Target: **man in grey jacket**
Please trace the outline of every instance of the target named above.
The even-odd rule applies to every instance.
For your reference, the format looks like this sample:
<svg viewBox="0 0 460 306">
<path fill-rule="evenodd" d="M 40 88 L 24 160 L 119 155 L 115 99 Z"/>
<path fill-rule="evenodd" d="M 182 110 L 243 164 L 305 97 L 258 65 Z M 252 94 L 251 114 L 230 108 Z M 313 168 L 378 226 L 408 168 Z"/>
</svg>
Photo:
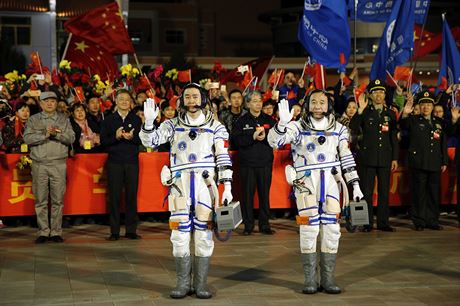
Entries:
<svg viewBox="0 0 460 306">
<path fill-rule="evenodd" d="M 24 140 L 30 149 L 30 156 L 32 160 L 32 170 L 33 192 L 35 196 L 35 208 L 39 230 L 38 237 L 35 241 L 37 243 L 44 243 L 49 240 L 56 242 L 63 242 L 62 231 L 63 200 L 66 186 L 66 160 L 68 156 L 68 146 L 74 142 L 75 135 L 69 120 L 65 115 L 56 111 L 57 105 L 57 96 L 53 91 L 41 92 L 40 99 L 41 112 L 30 117 L 27 122 L 24 136 Z M 51 199 L 51 221 L 48 220 L 48 195 Z"/>
</svg>

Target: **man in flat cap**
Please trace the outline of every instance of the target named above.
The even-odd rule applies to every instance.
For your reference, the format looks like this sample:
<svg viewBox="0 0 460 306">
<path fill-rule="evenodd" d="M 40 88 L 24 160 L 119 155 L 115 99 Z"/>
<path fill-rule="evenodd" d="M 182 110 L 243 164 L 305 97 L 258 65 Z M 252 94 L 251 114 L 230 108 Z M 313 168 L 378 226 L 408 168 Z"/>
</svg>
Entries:
<svg viewBox="0 0 460 306">
<path fill-rule="evenodd" d="M 408 161 L 412 179 L 412 186 L 413 194 L 411 216 L 415 231 L 421 231 L 426 228 L 434 230 L 441 230 L 442 226 L 439 223 L 440 184 L 441 172 L 446 171 L 448 159 L 447 152 L 447 138 L 443 129 L 441 120 L 432 115 L 435 98 L 433 94 L 428 91 L 423 91 L 417 96 L 416 101 L 420 106 L 421 115 L 409 116 L 413 109 L 413 100 L 412 96 L 408 96 L 407 102 L 403 110 L 402 118 L 400 122 L 401 128 L 408 131 L 409 141 Z"/>
<path fill-rule="evenodd" d="M 32 171 L 33 191 L 35 198 L 35 209 L 37 217 L 38 229 L 38 238 L 34 241 L 40 244 L 50 240 L 57 243 L 63 242 L 62 231 L 63 200 L 66 186 L 66 160 L 68 156 L 68 146 L 74 142 L 75 135 L 69 120 L 65 115 L 56 111 L 58 99 L 56 93 L 51 91 L 41 92 L 40 99 L 41 112 L 30 117 L 27 122 L 24 134 L 24 140 L 30 149 L 30 156 L 32 160 Z M 48 198 L 51 197 L 51 219 L 48 221 Z"/>
<path fill-rule="evenodd" d="M 373 227 L 373 194 L 375 183 L 375 177 L 377 177 L 378 185 L 377 220 L 377 230 L 392 232 L 395 229 L 389 225 L 389 197 L 390 175 L 391 171 L 395 171 L 398 166 L 399 146 L 397 138 L 397 127 L 396 114 L 385 104 L 386 88 L 384 81 L 376 79 L 370 82 L 368 86 L 369 97 L 364 95 L 360 97 L 358 113 L 352 119 L 350 123 L 350 128 L 357 134 L 362 133 L 362 138 L 360 142 L 359 159 L 361 186 L 368 206 L 369 220 L 369 224 L 362 229 L 366 232 L 370 232 Z M 371 103 L 367 102 L 370 97 Z"/>
</svg>

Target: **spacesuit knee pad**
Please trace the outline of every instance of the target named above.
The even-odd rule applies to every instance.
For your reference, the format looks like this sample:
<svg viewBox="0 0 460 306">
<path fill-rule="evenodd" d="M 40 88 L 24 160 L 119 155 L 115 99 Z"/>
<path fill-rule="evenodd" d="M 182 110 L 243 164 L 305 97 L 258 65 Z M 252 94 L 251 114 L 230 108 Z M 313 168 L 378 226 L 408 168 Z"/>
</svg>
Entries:
<svg viewBox="0 0 460 306">
<path fill-rule="evenodd" d="M 296 193 L 296 202 L 298 210 L 299 215 L 302 216 L 314 216 L 318 214 L 318 206 L 316 198 L 316 195 L 307 193 L 308 192 L 303 192 L 301 193 Z"/>
<path fill-rule="evenodd" d="M 206 257 L 208 257 L 212 255 L 214 247 L 213 234 L 214 233 L 210 230 L 196 230 L 195 232 L 194 230 L 195 250 L 195 256 Z"/>
<path fill-rule="evenodd" d="M 341 210 L 340 204 L 338 200 L 335 198 L 328 196 L 327 195 L 326 200 L 325 212 L 329 214 L 340 214 Z"/>
<path fill-rule="evenodd" d="M 212 221 L 213 215 L 213 210 L 211 205 L 198 201 L 195 206 L 195 216 L 198 220 L 203 221 Z"/>
<path fill-rule="evenodd" d="M 339 240 L 341 236 L 340 228 L 340 224 L 323 224 L 322 227 L 321 247 L 321 251 L 325 253 L 337 253 L 339 244 Z"/>
<path fill-rule="evenodd" d="M 189 256 L 190 254 L 190 239 L 191 233 L 189 232 L 183 232 L 176 230 L 172 230 L 170 240 L 173 246 L 173 256 L 176 257 L 182 257 Z"/>
<path fill-rule="evenodd" d="M 318 238 L 319 230 L 319 226 L 301 225 L 300 228 L 300 245 L 301 253 L 312 253 L 316 252 L 317 236 Z"/>
</svg>

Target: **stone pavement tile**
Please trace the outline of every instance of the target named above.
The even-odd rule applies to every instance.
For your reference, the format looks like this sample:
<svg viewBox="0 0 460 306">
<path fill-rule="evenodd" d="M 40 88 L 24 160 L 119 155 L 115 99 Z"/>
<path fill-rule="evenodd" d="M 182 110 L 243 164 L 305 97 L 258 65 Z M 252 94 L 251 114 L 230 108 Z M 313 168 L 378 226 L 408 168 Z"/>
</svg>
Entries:
<svg viewBox="0 0 460 306">
<path fill-rule="evenodd" d="M 2 272 L 0 276 L 0 283 L 4 281 L 6 282 L 25 281 L 29 281 L 34 280 L 34 271 L 19 271 L 14 269 L 14 267 L 13 267 L 6 269 L 2 269 Z"/>
<path fill-rule="evenodd" d="M 95 290 L 73 290 L 72 292 L 73 300 L 75 304 L 91 303 L 111 302 L 112 298 L 109 293 L 110 292 L 106 289 L 99 289 Z"/>
<path fill-rule="evenodd" d="M 155 302 L 152 300 L 140 300 L 132 299 L 134 300 L 129 300 L 118 302 L 114 302 L 114 305 L 117 306 L 150 306 L 155 305 Z"/>
<path fill-rule="evenodd" d="M 102 279 L 94 278 L 83 278 L 81 279 L 75 280 L 71 280 L 70 283 L 71 288 L 73 291 L 92 290 L 103 290 L 107 289 L 107 287 L 105 283 Z"/>
<path fill-rule="evenodd" d="M 94 306 L 113 306 L 114 304 L 114 303 L 110 301 L 111 302 L 103 302 L 93 301 L 95 302 L 86 303 L 82 303 L 76 302 L 72 305 L 77 306 L 83 305 Z"/>
</svg>

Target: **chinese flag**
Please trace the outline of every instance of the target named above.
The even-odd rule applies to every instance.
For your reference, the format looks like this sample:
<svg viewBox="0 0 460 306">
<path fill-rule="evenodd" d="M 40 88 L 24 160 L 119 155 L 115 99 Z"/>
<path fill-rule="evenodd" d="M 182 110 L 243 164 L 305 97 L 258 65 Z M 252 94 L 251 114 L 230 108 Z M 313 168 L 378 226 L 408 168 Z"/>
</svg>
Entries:
<svg viewBox="0 0 460 306">
<path fill-rule="evenodd" d="M 238 70 L 239 67 L 247 65 L 252 72 L 251 79 L 253 75 L 260 81 L 266 72 L 272 60 L 272 57 L 261 57 L 256 59 L 255 59 L 248 62 L 244 63 L 233 69 L 228 71 L 228 72 L 221 76 L 220 81 L 221 84 L 225 84 L 228 82 L 233 82 L 238 83 L 242 81 L 244 77 Z"/>
<path fill-rule="evenodd" d="M 32 52 L 30 56 L 31 58 L 31 64 L 34 66 L 39 67 L 43 66 L 41 64 L 41 62 L 38 52 L 34 51 L 36 52 Z"/>
<path fill-rule="evenodd" d="M 267 82 L 272 86 L 274 86 L 276 83 L 277 86 L 284 83 L 284 76 L 285 72 L 284 69 L 275 69 L 270 76 Z"/>
<path fill-rule="evenodd" d="M 252 70 L 253 69 L 249 68 L 249 71 L 246 72 L 243 79 L 240 84 L 241 87 L 245 89 L 247 88 L 253 78 Z"/>
<path fill-rule="evenodd" d="M 191 71 L 189 68 L 188 70 L 182 71 L 178 71 L 178 78 L 177 76 L 178 81 L 183 83 L 187 83 L 191 82 Z"/>
<path fill-rule="evenodd" d="M 442 33 L 432 33 L 425 30 L 423 32 L 423 37 L 421 37 L 421 27 L 418 25 L 414 25 L 414 52 L 413 58 L 414 60 L 425 56 L 435 51 L 441 47 L 442 41 Z M 455 27 L 451 29 L 452 34 L 456 40 L 456 41 L 460 41 L 460 27 Z"/>
<path fill-rule="evenodd" d="M 324 81 L 326 77 L 324 69 L 320 64 L 316 63 L 315 63 L 312 68 L 311 73 L 312 73 L 311 76 L 313 78 L 314 84 L 316 89 L 324 89 L 326 88 L 326 84 L 323 84 L 322 71 L 323 69 L 324 77 Z"/>
<path fill-rule="evenodd" d="M 397 81 L 401 80 L 410 82 L 409 81 L 409 79 L 412 79 L 411 67 L 398 66 L 395 69 L 394 75 L 394 79 Z"/>
<path fill-rule="evenodd" d="M 85 98 L 83 88 L 80 86 L 74 88 L 76 96 L 76 101 L 80 102 L 80 103 L 85 101 Z"/>
<path fill-rule="evenodd" d="M 113 55 L 103 48 L 85 39 L 72 35 L 65 58 L 73 63 L 77 63 L 88 69 L 87 69 L 90 75 L 98 74 L 103 79 L 107 79 L 107 77 L 112 77 L 118 75 L 118 67 Z"/>
<path fill-rule="evenodd" d="M 132 43 L 125 25 L 117 3 L 113 2 L 107 5 L 95 8 L 81 15 L 75 17 L 65 22 L 64 26 L 70 33 L 102 46 L 113 55 L 121 54 L 131 54 L 135 52 Z"/>
</svg>

